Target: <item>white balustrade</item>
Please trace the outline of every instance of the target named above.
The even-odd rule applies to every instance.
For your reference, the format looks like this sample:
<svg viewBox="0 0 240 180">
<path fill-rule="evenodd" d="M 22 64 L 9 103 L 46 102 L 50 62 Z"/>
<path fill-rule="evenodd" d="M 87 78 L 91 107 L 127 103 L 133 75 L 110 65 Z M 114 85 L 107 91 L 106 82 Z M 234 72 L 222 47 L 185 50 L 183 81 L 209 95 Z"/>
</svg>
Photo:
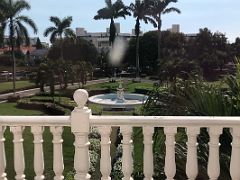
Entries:
<svg viewBox="0 0 240 180">
<path fill-rule="evenodd" d="M 4 133 L 4 127 L 0 126 L 0 180 L 6 180 L 6 175 L 5 171 L 6 165 L 5 154 L 5 150 L 4 145 L 5 139 L 3 135 Z"/>
<path fill-rule="evenodd" d="M 43 150 L 42 144 L 43 142 L 42 136 L 43 132 L 43 127 L 39 126 L 34 126 L 32 127 L 31 128 L 31 132 L 33 133 L 34 139 L 33 144 L 34 142 L 34 170 L 36 175 L 34 179 L 36 180 L 40 180 L 44 179 L 43 173 L 44 169 L 44 165 Z"/>
<path fill-rule="evenodd" d="M 167 180 L 173 180 L 176 173 L 176 169 L 175 154 L 175 135 L 177 132 L 177 128 L 175 127 L 164 127 L 164 132 L 166 136 L 166 139 L 165 143 L 166 147 L 165 164 L 165 168 L 164 168 L 166 176 L 167 176 Z"/>
<path fill-rule="evenodd" d="M 210 180 L 217 180 L 220 174 L 220 170 L 219 155 L 219 145 L 220 145 L 219 141 L 219 137 L 222 132 L 222 127 L 210 127 L 209 130 L 210 141 L 209 144 L 209 151 L 208 168 L 208 175 Z"/>
<path fill-rule="evenodd" d="M 89 119 L 91 115 L 91 110 L 84 106 L 86 103 L 88 99 L 88 94 L 86 90 L 77 90 L 74 94 L 74 99 L 78 106 L 74 110 L 71 115 L 71 130 L 75 136 L 75 144 L 74 142 L 75 148 L 74 165 L 75 171 L 76 169 L 76 174 L 74 178 L 77 180 L 83 180 L 90 179 L 91 176 L 88 174 L 89 168 L 89 144 L 88 137 L 90 126 L 90 121 Z"/>
<path fill-rule="evenodd" d="M 198 174 L 198 167 L 197 150 L 197 137 L 200 132 L 200 128 L 198 127 L 190 127 L 186 128 L 186 133 L 188 138 L 187 147 L 188 151 L 187 152 L 186 172 L 187 176 L 189 180 L 195 180 Z"/>
<path fill-rule="evenodd" d="M 103 127 L 99 127 L 99 132 L 101 136 L 101 153 L 100 166 L 100 170 L 102 175 L 101 180 L 107 180 L 111 179 L 110 177 L 111 169 L 111 165 L 110 148 L 111 143 L 110 138 L 111 130 L 111 126 L 101 126 Z"/>
<path fill-rule="evenodd" d="M 21 180 L 25 179 L 24 171 L 25 167 L 24 155 L 23 148 L 23 142 L 22 133 L 24 128 L 20 126 L 16 126 L 18 127 L 10 127 L 11 132 L 12 132 L 14 137 L 13 141 L 14 147 L 14 166 L 16 174 L 15 179 L 17 180 Z"/>
<path fill-rule="evenodd" d="M 152 138 L 154 131 L 154 127 L 146 126 L 143 127 L 144 143 L 144 165 L 143 163 L 144 169 L 144 180 L 152 180 L 153 172 L 154 171 L 153 166 L 153 151 L 152 146 L 153 142 Z"/>
<path fill-rule="evenodd" d="M 50 130 L 53 135 L 53 165 L 53 169 L 55 173 L 55 175 L 54 180 L 60 180 L 64 179 L 63 175 L 62 175 L 64 168 L 63 158 L 62 145 L 63 141 L 62 137 L 63 127 L 50 127 Z"/>
<path fill-rule="evenodd" d="M 232 180 L 239 180 L 240 178 L 240 169 L 239 171 L 240 163 L 240 128 L 238 125 L 237 127 L 233 127 L 232 130 L 232 138 L 233 136 L 232 145 L 232 151 L 230 167 L 230 172 Z"/>
<path fill-rule="evenodd" d="M 124 174 L 123 180 L 128 180 L 132 179 L 131 176 L 133 170 L 133 166 L 132 149 L 132 127 L 130 126 L 121 126 L 121 128 L 120 129 L 123 137 L 122 142 L 122 147 L 123 151 L 122 158 L 122 168 L 123 176 Z"/>
<path fill-rule="evenodd" d="M 10 131 L 13 133 L 14 157 L 14 168 L 16 172 L 15 180 L 25 180 L 24 170 L 25 166 L 24 159 L 22 134 L 25 126 L 30 126 L 34 137 L 34 162 L 35 180 L 40 180 L 44 179 L 43 173 L 44 169 L 43 146 L 43 131 L 44 127 L 49 127 L 53 135 L 53 169 L 55 173 L 54 180 L 61 180 L 64 178 L 62 174 L 64 167 L 62 147 L 62 138 L 63 126 L 71 127 L 71 130 L 75 137 L 75 143 L 74 168 L 76 172 L 74 179 L 79 180 L 85 180 L 90 179 L 89 170 L 89 142 L 88 138 L 90 127 L 99 127 L 99 131 L 101 135 L 101 151 L 100 170 L 102 174 L 102 180 L 110 180 L 111 167 L 110 146 L 110 141 L 111 127 L 120 127 L 123 136 L 122 145 L 123 150 L 122 161 L 122 170 L 124 175 L 123 179 L 128 180 L 132 179 L 131 175 L 133 170 L 132 143 L 131 137 L 133 127 L 142 127 L 144 138 L 144 150 L 143 165 L 145 180 L 152 180 L 154 167 L 153 162 L 153 141 L 152 137 L 154 132 L 154 127 L 163 127 L 166 138 L 165 142 L 166 146 L 165 165 L 164 169 L 168 180 L 173 180 L 176 173 L 175 150 L 175 136 L 177 132 L 177 127 L 185 127 L 188 139 L 187 144 L 187 151 L 186 174 L 189 180 L 195 180 L 198 174 L 197 143 L 197 138 L 201 128 L 208 128 L 210 139 L 209 144 L 208 175 L 210 180 L 217 180 L 220 174 L 219 153 L 219 137 L 224 127 L 232 129 L 232 152 L 230 166 L 230 173 L 233 180 L 240 180 L 240 117 L 195 117 L 187 116 L 188 117 L 179 116 L 92 116 L 90 109 L 84 106 L 88 98 L 88 93 L 84 90 L 77 90 L 74 94 L 74 99 L 78 106 L 74 110 L 70 116 L 0 116 L 0 180 L 7 180 L 5 171 L 6 165 L 5 159 L 4 138 L 4 131 L 6 127 L 10 127 Z"/>
</svg>

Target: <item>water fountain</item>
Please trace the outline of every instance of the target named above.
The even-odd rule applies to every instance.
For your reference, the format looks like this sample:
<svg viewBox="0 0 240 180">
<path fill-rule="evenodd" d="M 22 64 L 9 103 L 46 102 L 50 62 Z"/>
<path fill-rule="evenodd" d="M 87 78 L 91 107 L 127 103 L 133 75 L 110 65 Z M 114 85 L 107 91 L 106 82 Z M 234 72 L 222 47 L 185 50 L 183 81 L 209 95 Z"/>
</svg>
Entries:
<svg viewBox="0 0 240 180">
<path fill-rule="evenodd" d="M 102 108 L 113 109 L 134 109 L 136 105 L 140 105 L 144 103 L 147 100 L 148 96 L 146 95 L 134 93 L 125 93 L 122 84 L 122 80 L 119 80 L 118 83 L 119 85 L 116 93 L 101 94 L 89 97 L 89 102 L 96 104 L 102 105 L 104 107 Z"/>
</svg>

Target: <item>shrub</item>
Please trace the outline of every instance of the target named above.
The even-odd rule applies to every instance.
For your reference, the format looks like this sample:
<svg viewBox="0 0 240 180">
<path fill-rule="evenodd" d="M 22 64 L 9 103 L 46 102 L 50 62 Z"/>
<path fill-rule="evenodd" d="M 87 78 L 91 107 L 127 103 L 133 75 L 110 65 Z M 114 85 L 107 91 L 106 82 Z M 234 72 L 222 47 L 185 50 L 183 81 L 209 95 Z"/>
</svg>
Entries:
<svg viewBox="0 0 240 180">
<path fill-rule="evenodd" d="M 33 102 L 30 101 L 26 99 L 22 99 L 24 100 L 19 100 L 17 103 L 17 107 L 20 108 L 25 109 L 38 110 L 43 111 L 48 114 L 51 115 L 64 115 L 66 113 L 65 109 L 59 106 L 54 105 L 56 104 L 49 103 Z"/>
<path fill-rule="evenodd" d="M 135 88 L 135 93 L 144 94 L 148 94 L 152 91 L 142 88 Z"/>
<path fill-rule="evenodd" d="M 7 101 L 10 102 L 18 102 L 16 101 L 20 100 L 20 96 L 18 95 L 10 95 L 9 97 L 8 95 Z"/>
</svg>

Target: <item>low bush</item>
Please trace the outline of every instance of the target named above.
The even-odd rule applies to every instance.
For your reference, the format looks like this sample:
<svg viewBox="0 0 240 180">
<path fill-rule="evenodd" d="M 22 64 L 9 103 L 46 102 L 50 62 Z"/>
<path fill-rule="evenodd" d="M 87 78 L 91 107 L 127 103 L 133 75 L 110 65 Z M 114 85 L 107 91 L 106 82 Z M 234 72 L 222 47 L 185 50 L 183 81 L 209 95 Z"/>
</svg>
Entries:
<svg viewBox="0 0 240 180">
<path fill-rule="evenodd" d="M 66 114 L 66 113 L 65 109 L 61 107 L 56 105 L 57 104 L 49 103 L 33 102 L 30 101 L 25 99 L 26 100 L 19 100 L 17 103 L 17 107 L 23 109 L 39 110 L 51 115 L 62 115 Z"/>
<path fill-rule="evenodd" d="M 12 95 L 8 96 L 7 101 L 10 102 L 17 102 L 20 98 L 20 96 L 16 94 L 17 95 Z"/>
<path fill-rule="evenodd" d="M 151 91 L 146 89 L 140 88 L 135 88 L 135 91 L 133 92 L 141 94 L 146 94 L 146 95 L 150 93 Z"/>
<path fill-rule="evenodd" d="M 111 90 L 109 88 L 107 89 L 103 89 L 89 90 L 88 92 L 90 97 L 91 96 L 92 96 L 100 94 L 110 93 Z"/>
</svg>

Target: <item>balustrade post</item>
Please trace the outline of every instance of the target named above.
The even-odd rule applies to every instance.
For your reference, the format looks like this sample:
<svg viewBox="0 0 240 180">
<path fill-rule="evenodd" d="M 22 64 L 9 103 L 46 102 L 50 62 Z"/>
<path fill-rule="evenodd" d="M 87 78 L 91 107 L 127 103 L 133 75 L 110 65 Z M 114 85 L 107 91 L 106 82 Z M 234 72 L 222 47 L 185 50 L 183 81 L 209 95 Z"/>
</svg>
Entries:
<svg viewBox="0 0 240 180">
<path fill-rule="evenodd" d="M 107 180 L 111 179 L 110 177 L 111 169 L 111 165 L 110 148 L 111 143 L 110 138 L 111 130 L 111 126 L 101 126 L 103 127 L 99 127 L 99 132 L 101 136 L 101 153 L 100 166 L 100 170 L 102 175 L 101 180 Z"/>
<path fill-rule="evenodd" d="M 63 127 L 50 127 L 50 130 L 53 135 L 53 165 L 53 169 L 55 173 L 55 175 L 54 180 L 63 180 L 64 178 L 62 174 L 64 169 L 63 155 L 62 148 L 63 139 L 62 138 Z"/>
<path fill-rule="evenodd" d="M 13 126 L 11 127 L 10 128 L 11 132 L 12 132 L 14 137 L 13 141 L 14 147 L 14 166 L 16 174 L 15 179 L 18 180 L 24 180 L 25 178 L 24 172 L 25 166 L 24 156 L 23 147 L 23 142 L 22 133 L 24 128 L 20 126 Z"/>
<path fill-rule="evenodd" d="M 73 97 L 78 106 L 79 107 L 75 107 L 75 108 L 71 114 L 71 130 L 74 135 L 75 135 L 75 144 L 74 142 L 75 147 L 74 166 L 74 167 L 76 171 L 75 180 L 83 180 L 90 179 L 91 176 L 88 174 L 89 168 L 89 143 L 88 139 L 90 124 L 89 126 L 89 121 L 91 114 L 91 110 L 87 107 L 84 106 L 86 103 L 88 99 L 88 93 L 86 90 L 80 89 L 76 90 Z"/>
<path fill-rule="evenodd" d="M 152 146 L 153 142 L 152 138 L 154 131 L 154 127 L 143 127 L 144 142 L 144 165 L 143 163 L 144 169 L 144 180 L 151 180 L 153 179 L 152 176 L 154 172 L 153 166 L 153 151 Z"/>
<path fill-rule="evenodd" d="M 167 176 L 167 180 L 173 180 L 176 173 L 176 169 L 175 154 L 175 135 L 177 132 L 177 128 L 175 127 L 164 127 L 164 132 L 166 136 L 166 142 L 165 140 L 166 147 L 165 164 L 165 168 L 164 168 L 166 176 Z"/>
<path fill-rule="evenodd" d="M 232 145 L 232 152 L 230 166 L 230 172 L 232 180 L 239 180 L 240 178 L 240 169 L 239 171 L 240 163 L 240 127 L 233 127 L 231 130 L 232 138 L 233 136 Z"/>
<path fill-rule="evenodd" d="M 44 165 L 43 150 L 42 144 L 43 142 L 42 136 L 43 132 L 43 127 L 38 126 L 34 126 L 32 127 L 31 128 L 31 132 L 33 133 L 34 139 L 33 144 L 34 142 L 34 170 L 36 175 L 34 179 L 36 180 L 40 180 L 44 179 L 43 173 L 44 169 Z"/>
<path fill-rule="evenodd" d="M 198 145 L 197 141 L 197 137 L 200 132 L 200 128 L 198 127 L 188 127 L 187 129 L 186 127 L 187 138 L 188 136 L 187 149 L 187 159 L 186 168 L 186 172 L 188 179 L 193 180 L 197 177 L 198 173 L 198 167 L 197 150 L 197 145 Z"/>
<path fill-rule="evenodd" d="M 217 180 L 220 173 L 219 155 L 219 145 L 220 145 L 219 141 L 219 137 L 222 132 L 222 128 L 220 127 L 210 127 L 209 130 L 210 141 L 209 144 L 209 151 L 208 168 L 208 175 L 210 180 Z"/>
<path fill-rule="evenodd" d="M 133 166 L 132 149 L 132 127 L 130 126 L 121 126 L 121 130 L 120 128 L 123 137 L 122 144 L 123 153 L 122 156 L 122 168 L 123 176 L 124 174 L 123 180 L 128 180 L 132 179 L 131 176 L 133 170 Z"/>
<path fill-rule="evenodd" d="M 4 132 L 5 128 L 1 126 L 0 127 L 0 180 L 6 180 L 6 175 L 5 170 L 6 166 L 5 153 L 5 149 L 4 145 L 5 139 L 3 133 L 4 135 Z"/>
</svg>

